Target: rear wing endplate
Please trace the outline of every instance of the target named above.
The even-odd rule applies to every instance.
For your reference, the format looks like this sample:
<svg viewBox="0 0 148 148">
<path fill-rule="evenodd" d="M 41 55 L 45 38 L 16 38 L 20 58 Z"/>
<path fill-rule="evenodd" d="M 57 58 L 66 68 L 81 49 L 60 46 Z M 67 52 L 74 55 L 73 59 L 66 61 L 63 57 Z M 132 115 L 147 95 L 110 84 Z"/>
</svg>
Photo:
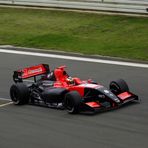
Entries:
<svg viewBox="0 0 148 148">
<path fill-rule="evenodd" d="M 47 64 L 41 64 L 37 65 L 34 66 L 30 67 L 29 67 L 15 71 L 14 70 L 13 77 L 14 82 L 21 82 L 24 80 L 22 79 L 26 79 L 32 77 L 34 77 L 35 79 L 36 76 L 46 74 L 50 72 L 49 65 Z"/>
</svg>

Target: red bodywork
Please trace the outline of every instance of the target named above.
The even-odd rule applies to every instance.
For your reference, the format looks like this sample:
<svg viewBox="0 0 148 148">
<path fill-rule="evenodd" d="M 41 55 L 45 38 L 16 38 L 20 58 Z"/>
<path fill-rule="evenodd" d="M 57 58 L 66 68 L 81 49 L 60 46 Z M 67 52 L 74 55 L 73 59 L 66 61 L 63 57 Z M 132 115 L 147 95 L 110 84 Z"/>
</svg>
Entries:
<svg viewBox="0 0 148 148">
<path fill-rule="evenodd" d="M 69 77 L 67 73 L 65 71 L 66 66 L 62 66 L 57 68 L 54 70 L 55 80 L 56 78 L 56 80 L 54 84 L 54 87 L 58 87 L 56 88 L 61 87 L 59 88 L 63 87 L 69 90 L 70 91 L 75 90 L 79 92 L 81 96 L 84 96 L 84 87 L 79 84 L 81 84 L 85 82 L 83 81 L 82 81 L 78 78 L 73 78 L 74 82 L 78 85 L 73 85 L 69 84 L 69 82 L 67 80 L 68 76 Z"/>
<path fill-rule="evenodd" d="M 81 96 L 84 96 L 84 88 L 86 87 L 95 88 L 97 87 L 98 89 L 99 85 L 101 88 L 101 85 L 91 84 L 91 80 L 85 81 L 83 81 L 76 77 L 73 77 L 74 82 L 74 86 L 73 84 L 69 84 L 69 82 L 67 80 L 69 76 L 68 75 L 65 71 L 66 66 L 63 66 L 59 67 L 54 70 L 54 73 L 56 80 L 55 84 L 54 82 L 54 87 L 63 87 L 69 90 L 70 91 L 78 91 Z"/>
<path fill-rule="evenodd" d="M 132 94 L 128 92 L 124 92 L 118 95 L 118 97 L 122 100 L 124 101 L 125 100 L 132 96 Z"/>
</svg>

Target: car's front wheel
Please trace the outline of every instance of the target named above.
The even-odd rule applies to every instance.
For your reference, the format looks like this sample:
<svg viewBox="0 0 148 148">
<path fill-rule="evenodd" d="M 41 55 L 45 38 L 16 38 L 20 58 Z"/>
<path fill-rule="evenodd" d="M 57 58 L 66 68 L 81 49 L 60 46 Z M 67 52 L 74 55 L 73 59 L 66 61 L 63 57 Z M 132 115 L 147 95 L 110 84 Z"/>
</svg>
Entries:
<svg viewBox="0 0 148 148">
<path fill-rule="evenodd" d="M 17 84 L 13 84 L 10 89 L 10 96 L 12 100 L 15 105 L 20 105 L 27 104 L 29 100 L 29 90 L 27 86 L 25 84 L 21 83 L 15 83 Z"/>
<path fill-rule="evenodd" d="M 68 92 L 65 97 L 64 101 L 64 105 L 68 112 L 68 113 L 75 114 L 79 113 L 80 110 L 81 98 L 80 94 L 76 91 L 70 91 L 72 92 Z"/>
<path fill-rule="evenodd" d="M 118 79 L 118 80 L 110 82 L 110 86 L 109 84 L 110 89 L 113 93 L 117 95 L 123 92 L 129 91 L 129 88 L 126 82 L 122 79 Z"/>
</svg>

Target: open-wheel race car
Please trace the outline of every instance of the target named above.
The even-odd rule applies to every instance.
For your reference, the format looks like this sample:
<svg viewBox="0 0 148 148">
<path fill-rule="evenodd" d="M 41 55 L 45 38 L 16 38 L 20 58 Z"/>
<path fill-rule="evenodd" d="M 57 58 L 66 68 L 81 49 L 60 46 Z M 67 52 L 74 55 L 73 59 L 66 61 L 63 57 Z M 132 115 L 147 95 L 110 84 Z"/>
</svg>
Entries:
<svg viewBox="0 0 148 148">
<path fill-rule="evenodd" d="M 61 66 L 51 71 L 47 64 L 40 64 L 38 65 L 29 67 L 15 71 L 14 70 L 13 79 L 15 83 L 11 86 L 10 91 L 10 96 L 14 104 L 18 105 L 29 104 L 34 104 L 46 106 L 54 108 L 66 109 L 70 113 L 75 114 L 80 112 L 89 111 L 94 112 L 99 111 L 103 111 L 117 108 L 128 102 L 139 102 L 138 96 L 129 91 L 128 85 L 126 83 L 123 79 L 119 79 L 115 81 L 110 82 L 109 89 L 89 79 L 87 80 L 82 80 L 76 77 L 70 77 L 65 70 L 66 66 Z M 32 78 L 34 80 L 29 80 Z"/>
</svg>

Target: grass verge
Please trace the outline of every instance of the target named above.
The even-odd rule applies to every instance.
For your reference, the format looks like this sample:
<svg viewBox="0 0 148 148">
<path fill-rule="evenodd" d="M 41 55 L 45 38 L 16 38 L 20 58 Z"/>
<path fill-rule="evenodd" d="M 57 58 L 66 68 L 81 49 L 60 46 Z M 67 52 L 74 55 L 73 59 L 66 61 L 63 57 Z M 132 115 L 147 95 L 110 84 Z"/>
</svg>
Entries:
<svg viewBox="0 0 148 148">
<path fill-rule="evenodd" d="M 142 60 L 148 60 L 148 18 L 143 18 L 124 16 L 111 16 L 107 15 L 70 12 L 57 11 L 41 10 L 24 9 L 6 8 L 0 8 L 0 45 L 6 44 L 18 46 L 31 47 L 49 49 L 63 50 L 69 52 L 78 52 L 90 55 L 91 54 L 96 54 L 117 57 Z"/>
</svg>

